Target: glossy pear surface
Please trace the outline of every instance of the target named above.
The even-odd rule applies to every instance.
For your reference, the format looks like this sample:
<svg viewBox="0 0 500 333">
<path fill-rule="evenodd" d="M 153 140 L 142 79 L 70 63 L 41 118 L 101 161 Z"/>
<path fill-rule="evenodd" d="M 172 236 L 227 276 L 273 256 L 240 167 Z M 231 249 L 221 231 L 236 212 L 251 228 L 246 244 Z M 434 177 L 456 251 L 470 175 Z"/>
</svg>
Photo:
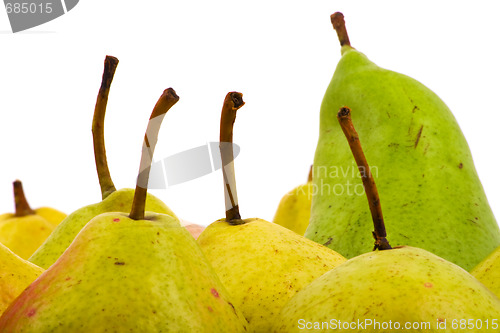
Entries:
<svg viewBox="0 0 500 333">
<path fill-rule="evenodd" d="M 500 298 L 500 247 L 499 247 L 494 251 L 475 267 L 470 273 L 474 276 Z"/>
<path fill-rule="evenodd" d="M 80 230 L 93 218 L 98 215 L 107 212 L 129 212 L 132 204 L 134 193 L 134 189 L 122 189 L 112 193 L 99 203 L 89 205 L 81 208 L 72 213 L 55 228 L 52 233 L 47 239 L 29 259 L 33 263 L 41 267 L 46 269 L 56 261 L 71 243 Z M 170 215 L 175 217 L 174 213 L 160 200 L 149 194 L 146 203 L 146 210 Z"/>
<path fill-rule="evenodd" d="M 298 186 L 283 196 L 274 215 L 273 222 L 294 231 L 300 235 L 304 235 L 309 223 L 313 190 L 312 182 L 308 182 Z"/>
<path fill-rule="evenodd" d="M 249 323 L 249 332 L 269 332 L 277 314 L 289 298 L 316 278 L 336 266 L 345 261 L 344 257 L 326 247 L 311 241 L 290 230 L 270 222 L 257 218 L 242 220 L 246 223 L 232 226 L 223 219 L 217 221 L 208 226 L 199 237 L 198 241 L 203 251 L 233 298 L 235 307 L 241 309 Z"/>
<path fill-rule="evenodd" d="M 16 297 L 32 282 L 43 272 L 43 269 L 23 259 L 1 244 L 0 245 L 0 315 Z"/>
<path fill-rule="evenodd" d="M 0 319 L 0 332 L 214 332 L 243 332 L 246 321 L 228 299 L 227 293 L 196 242 L 186 229 L 180 226 L 178 219 L 171 216 L 146 212 L 145 220 L 133 220 L 125 213 L 113 213 L 100 214 L 85 226 L 62 256 L 17 298 Z"/>
<path fill-rule="evenodd" d="M 322 244 L 326 244 L 348 258 L 371 251 L 373 246 L 372 236 L 367 232 L 371 227 L 371 219 L 359 172 L 352 158 L 352 153 L 336 118 L 339 107 L 348 106 L 352 111 L 352 118 L 360 138 L 383 204 L 384 216 L 391 223 L 388 229 L 388 237 L 393 245 L 409 245 L 426 249 L 469 270 L 500 245 L 500 231 L 476 172 L 468 145 L 453 115 L 443 101 L 427 87 L 410 77 L 378 67 L 360 52 L 348 46 L 343 46 L 342 55 L 322 102 L 320 116 L 320 132 L 314 160 L 314 193 L 312 203 L 310 224 L 304 236 Z"/>
<path fill-rule="evenodd" d="M 475 278 L 458 266 L 422 249 L 411 247 L 403 247 L 394 249 L 367 253 L 351 259 L 328 272 L 297 293 L 284 307 L 275 325 L 274 332 L 303 332 L 305 327 L 321 327 L 321 322 L 327 322 L 329 327 L 323 326 L 323 331 L 338 330 L 341 323 L 353 323 L 350 332 L 499 332 L 500 300 Z M 465 329 L 454 328 L 453 323 L 459 324 L 462 319 L 472 319 L 475 325 Z M 407 323 L 419 325 L 419 329 L 403 326 Z M 378 322 L 381 326 L 375 326 L 374 322 Z M 439 322 L 442 329 L 436 328 Z M 358 327 L 358 321 L 364 325 Z"/>
</svg>

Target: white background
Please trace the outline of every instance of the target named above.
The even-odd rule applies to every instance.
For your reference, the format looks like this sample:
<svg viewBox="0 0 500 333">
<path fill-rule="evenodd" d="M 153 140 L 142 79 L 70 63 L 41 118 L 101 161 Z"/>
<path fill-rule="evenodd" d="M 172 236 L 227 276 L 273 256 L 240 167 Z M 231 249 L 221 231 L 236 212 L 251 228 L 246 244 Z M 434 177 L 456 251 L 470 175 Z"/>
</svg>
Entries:
<svg viewBox="0 0 500 333">
<path fill-rule="evenodd" d="M 282 195 L 306 179 L 317 141 L 320 102 L 340 56 L 340 48 L 328 17 L 335 11 L 344 12 L 352 45 L 366 54 L 379 65 L 414 77 L 435 91 L 451 108 L 470 145 L 479 175 L 496 216 L 500 217 L 500 175 L 498 171 L 500 108 L 500 22 L 494 1 L 469 2 L 463 1 L 272 1 L 111 1 L 82 0 L 69 14 L 24 32 L 12 34 L 5 11 L 0 10 L 0 213 L 13 211 L 12 180 L 22 179 L 31 207 L 52 206 L 68 213 L 84 205 L 100 201 L 100 191 L 94 164 L 91 131 L 92 114 L 101 79 L 105 55 L 115 55 L 120 61 L 110 92 L 106 118 L 105 135 L 109 166 L 116 188 L 134 187 L 144 133 L 152 107 L 165 88 L 173 87 L 181 98 L 167 115 L 161 130 L 155 156 L 157 160 L 218 139 L 220 111 L 225 93 L 234 90 L 243 92 L 246 104 L 239 112 L 233 137 L 242 150 L 235 163 L 239 198 L 242 217 L 259 217 L 271 220 Z M 221 171 L 163 190 L 152 191 L 185 220 L 205 225 L 225 215 Z"/>
</svg>

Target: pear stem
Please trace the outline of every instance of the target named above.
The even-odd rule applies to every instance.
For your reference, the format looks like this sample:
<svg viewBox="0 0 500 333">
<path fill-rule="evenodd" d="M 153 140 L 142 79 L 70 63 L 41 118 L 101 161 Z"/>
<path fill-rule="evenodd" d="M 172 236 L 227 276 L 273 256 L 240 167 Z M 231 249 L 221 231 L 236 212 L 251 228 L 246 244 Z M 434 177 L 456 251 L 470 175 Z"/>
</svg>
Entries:
<svg viewBox="0 0 500 333">
<path fill-rule="evenodd" d="M 313 179 L 313 165 L 311 165 L 310 168 L 308 176 L 307 182 L 311 182 Z"/>
<path fill-rule="evenodd" d="M 374 231 L 372 233 L 375 240 L 374 250 L 383 250 L 392 249 L 386 237 L 386 232 L 378 191 L 372 174 L 361 145 L 358 134 L 355 129 L 351 117 L 351 110 L 347 107 L 341 107 L 338 113 L 337 117 L 341 127 L 348 141 L 351 151 L 358 166 L 369 205 L 374 227 Z"/>
<path fill-rule="evenodd" d="M 226 96 L 222 108 L 220 124 L 220 142 L 219 147 L 221 155 L 222 165 L 222 171 L 224 182 L 225 203 L 226 211 L 226 222 L 233 224 L 241 224 L 241 217 L 239 212 L 239 208 L 236 188 L 236 184 L 234 167 L 233 142 L 233 128 L 236 117 L 237 110 L 242 107 L 245 103 L 242 98 L 242 94 L 238 92 L 229 92 Z"/>
<path fill-rule="evenodd" d="M 105 59 L 101 85 L 99 91 L 95 107 L 92 125 L 92 130 L 95 162 L 103 200 L 116 190 L 116 189 L 111 178 L 107 162 L 104 138 L 104 122 L 110 86 L 119 61 L 117 58 L 107 55 Z"/>
<path fill-rule="evenodd" d="M 19 180 L 15 180 L 13 183 L 13 187 L 15 206 L 15 214 L 13 214 L 17 217 L 21 217 L 35 214 L 35 212 L 29 205 L 25 196 L 22 184 L 23 183 Z"/>
<path fill-rule="evenodd" d="M 144 138 L 141 157 L 139 172 L 131 210 L 129 217 L 135 220 L 143 220 L 145 215 L 145 210 L 148 184 L 153 155 L 157 141 L 160 126 L 165 115 L 172 106 L 176 104 L 179 98 L 173 88 L 167 88 L 161 95 L 154 107 L 149 120 Z"/>
<path fill-rule="evenodd" d="M 345 24 L 344 15 L 340 12 L 336 12 L 330 16 L 332 24 L 337 33 L 339 41 L 341 46 L 348 45 L 346 46 L 351 46 L 348 34 L 346 28 Z"/>
</svg>

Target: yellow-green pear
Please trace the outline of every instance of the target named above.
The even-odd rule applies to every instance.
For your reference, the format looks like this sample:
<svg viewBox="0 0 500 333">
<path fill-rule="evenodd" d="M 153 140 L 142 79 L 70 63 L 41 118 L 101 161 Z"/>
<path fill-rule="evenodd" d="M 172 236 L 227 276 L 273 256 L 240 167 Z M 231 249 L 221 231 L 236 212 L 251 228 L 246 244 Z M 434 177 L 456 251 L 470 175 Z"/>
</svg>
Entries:
<svg viewBox="0 0 500 333">
<path fill-rule="evenodd" d="M 237 196 L 233 161 L 232 132 L 237 110 L 244 104 L 241 93 L 231 92 L 226 95 L 222 111 L 220 145 L 223 170 L 226 210 L 226 217 L 209 225 L 198 238 L 198 243 L 233 298 L 235 307 L 240 308 L 249 323 L 249 332 L 269 332 L 278 313 L 287 300 L 299 290 L 327 271 L 345 261 L 345 258 L 329 248 L 309 240 L 302 236 L 277 224 L 258 218 L 241 219 Z"/>
<path fill-rule="evenodd" d="M 364 54 L 352 47 L 349 41 L 342 14 L 337 13 L 332 22 L 340 40 L 342 55 L 321 104 L 319 137 L 314 159 L 313 184 L 317 190 L 312 200 L 310 223 L 305 233 L 306 237 L 332 248 L 348 258 L 371 251 L 371 236 L 363 231 L 369 226 L 369 211 L 364 202 L 362 184 L 348 148 L 343 141 L 343 135 L 335 121 L 335 115 L 339 108 L 346 105 L 357 112 L 352 116 L 357 122 L 358 131 L 366 140 L 366 153 L 370 160 L 374 177 L 378 180 L 380 193 L 386 200 L 385 215 L 395 226 L 390 231 L 391 241 L 425 249 L 470 270 L 500 244 L 500 229 L 490 207 L 474 165 L 470 149 L 456 120 L 449 108 L 436 94 L 419 82 L 405 75 L 381 68 L 369 60 Z"/>
<path fill-rule="evenodd" d="M 471 274 L 474 276 L 500 298 L 500 246 L 495 250 L 474 268 L 472 269 Z"/>
<path fill-rule="evenodd" d="M 112 181 L 108 167 L 107 162 L 104 140 L 104 121 L 107 103 L 110 87 L 118 62 L 117 58 L 110 56 L 106 56 L 101 86 L 99 90 L 94 113 L 92 128 L 95 160 L 102 196 L 102 201 L 97 203 L 88 205 L 76 210 L 65 218 L 53 231 L 47 239 L 28 260 L 43 268 L 47 268 L 54 263 L 70 244 L 81 229 L 94 217 L 105 212 L 126 212 L 130 211 L 135 190 L 128 188 L 117 190 Z M 176 216 L 160 199 L 148 193 L 148 197 L 146 203 L 146 210 Z"/>
<path fill-rule="evenodd" d="M 275 323 L 273 332 L 301 332 L 305 330 L 319 332 L 342 330 L 353 332 L 497 332 L 500 328 L 500 299 L 469 273 L 459 266 L 420 248 L 405 246 L 392 248 L 388 241 L 378 191 L 372 174 L 368 172 L 370 168 L 360 144 L 359 137 L 352 124 L 349 107 L 342 107 L 338 114 L 338 118 L 358 166 L 368 201 L 374 227 L 372 235 L 375 239 L 374 251 L 354 257 L 321 276 L 296 294 L 283 308 Z"/>
<path fill-rule="evenodd" d="M 312 178 L 312 165 L 307 182 L 296 187 L 283 196 L 274 215 L 273 222 L 289 229 L 303 236 L 309 223 L 313 191 Z"/>
<path fill-rule="evenodd" d="M 406 246 L 387 250 L 370 252 L 348 260 L 317 279 L 296 294 L 284 307 L 276 322 L 274 332 L 325 332 L 336 331 L 361 332 L 498 332 L 500 328 L 500 300 L 474 277 L 462 268 L 427 251 L 419 248 Z"/>
<path fill-rule="evenodd" d="M 14 253 L 5 246 L 0 243 L 0 315 L 4 311 L 15 298 L 31 283 L 45 270 L 23 259 Z"/>
<path fill-rule="evenodd" d="M 152 332 L 245 332 L 246 322 L 243 316 L 231 302 L 227 292 L 194 239 L 175 216 L 144 211 L 150 168 L 160 122 L 167 111 L 179 99 L 172 88 L 164 91 L 152 113 L 145 138 L 136 189 L 130 213 L 112 212 L 100 214 L 86 224 L 62 256 L 16 299 L 0 318 L 0 331 L 4 333 L 17 332 L 73 332 Z"/>
<path fill-rule="evenodd" d="M 24 193 L 22 182 L 18 180 L 13 182 L 13 187 L 15 206 L 15 213 L 8 213 L 0 216 L 0 242 L 19 256 L 24 259 L 28 259 L 49 236 L 54 228 L 54 223 L 34 210 L 30 207 Z"/>
</svg>

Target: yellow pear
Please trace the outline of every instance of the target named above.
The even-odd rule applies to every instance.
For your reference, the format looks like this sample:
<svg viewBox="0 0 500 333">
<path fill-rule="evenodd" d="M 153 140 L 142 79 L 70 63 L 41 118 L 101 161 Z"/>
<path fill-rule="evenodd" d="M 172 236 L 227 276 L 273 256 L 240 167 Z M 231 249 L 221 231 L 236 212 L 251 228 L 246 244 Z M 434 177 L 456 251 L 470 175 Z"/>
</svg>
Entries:
<svg viewBox="0 0 500 333">
<path fill-rule="evenodd" d="M 14 191 L 15 213 L 8 213 L 0 216 L 0 242 L 6 246 L 23 259 L 28 259 L 50 234 L 55 227 L 61 220 L 60 218 L 64 218 L 65 214 L 51 208 L 46 207 L 36 210 L 31 209 L 26 199 L 21 181 L 17 180 L 13 184 Z"/>
<path fill-rule="evenodd" d="M 471 274 L 474 276 L 500 298 L 500 245 L 488 256 L 475 267 L 471 270 Z"/>
<path fill-rule="evenodd" d="M 249 332 L 269 332 L 276 316 L 290 297 L 318 277 L 346 260 L 343 256 L 328 248 L 277 224 L 259 218 L 241 219 L 236 191 L 233 158 L 232 139 L 232 130 L 237 110 L 244 104 L 241 93 L 233 92 L 227 94 L 222 111 L 220 147 L 223 168 L 222 169 L 225 187 L 226 217 L 209 225 L 198 238 L 198 243 L 232 297 L 236 308 L 240 309 L 249 323 Z"/>
<path fill-rule="evenodd" d="M 4 311 L 15 298 L 32 282 L 45 270 L 23 259 L 15 254 L 4 245 L 0 244 L 0 314 L 4 312 Z"/>
<path fill-rule="evenodd" d="M 40 216 L 44 218 L 55 227 L 56 226 L 67 217 L 67 214 L 60 211 L 56 209 L 49 207 L 42 207 L 35 209 L 35 213 Z"/>
<path fill-rule="evenodd" d="M 303 236 L 309 224 L 309 223 L 313 191 L 312 176 L 312 165 L 307 182 L 296 187 L 283 196 L 274 215 L 273 222 L 289 229 Z"/>
</svg>

